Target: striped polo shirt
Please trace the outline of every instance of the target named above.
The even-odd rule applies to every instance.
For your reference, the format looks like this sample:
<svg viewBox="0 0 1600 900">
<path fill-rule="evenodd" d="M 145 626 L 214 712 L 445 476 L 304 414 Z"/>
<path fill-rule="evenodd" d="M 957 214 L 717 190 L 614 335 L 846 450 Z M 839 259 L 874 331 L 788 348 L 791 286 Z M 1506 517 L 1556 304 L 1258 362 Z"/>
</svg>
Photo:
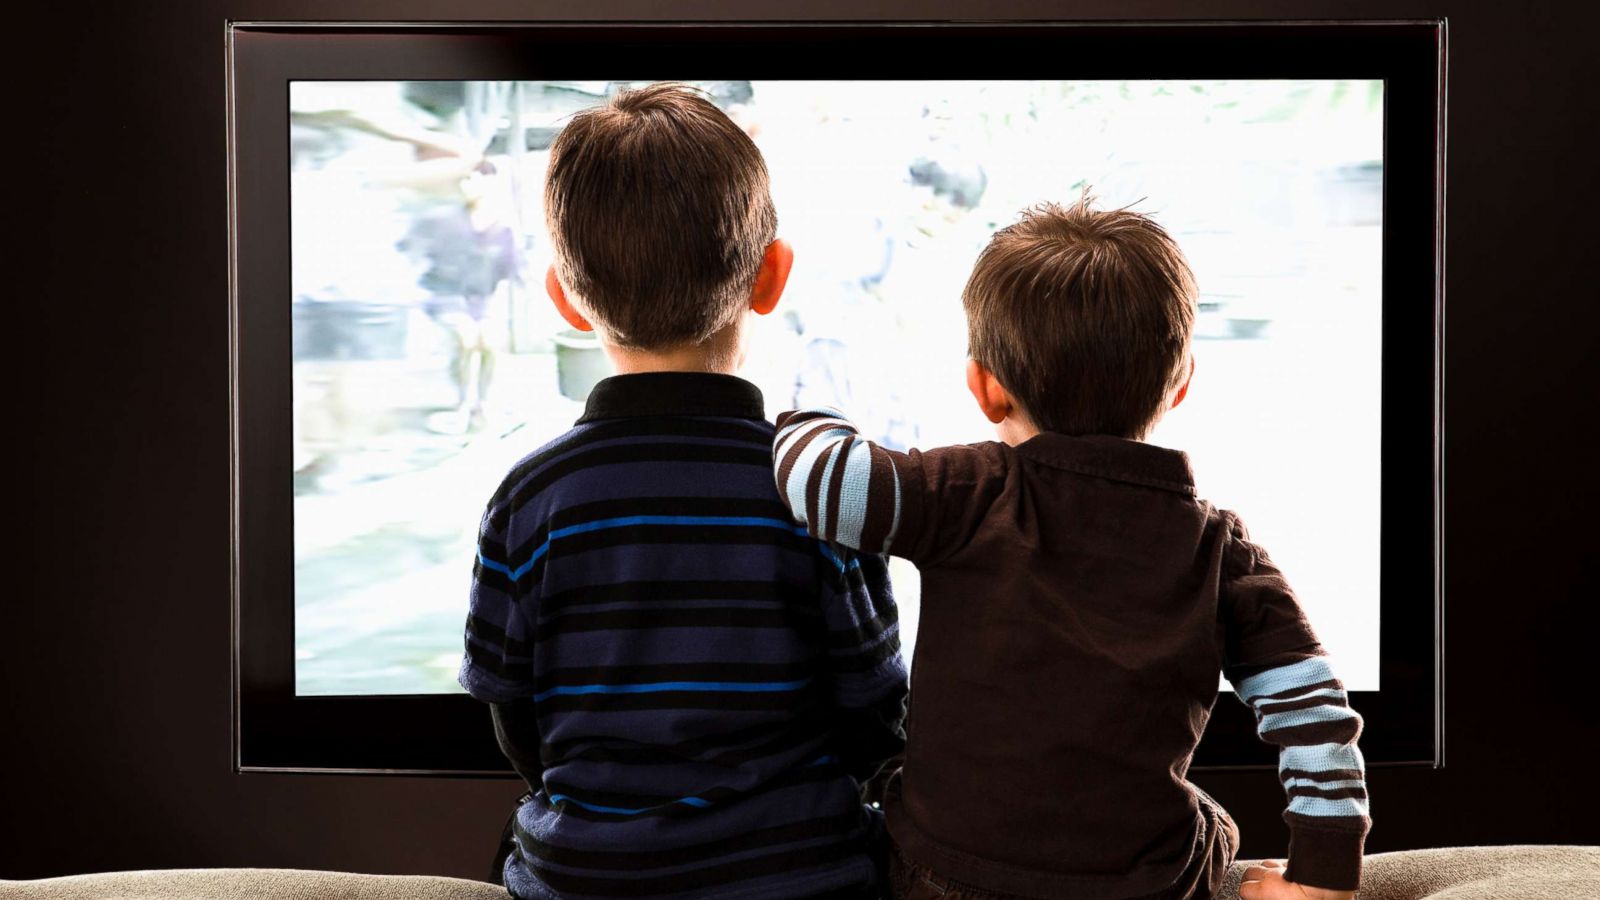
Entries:
<svg viewBox="0 0 1600 900">
<path fill-rule="evenodd" d="M 481 526 L 460 684 L 518 724 L 501 730 L 501 743 L 535 790 L 516 815 L 516 851 L 506 863 L 506 886 L 518 897 L 752 897 L 869 896 L 877 881 L 872 848 L 881 836 L 880 814 L 861 803 L 859 783 L 901 747 L 906 678 L 884 560 L 820 543 L 792 520 L 773 483 L 770 449 L 774 434 L 757 387 L 732 375 L 650 372 L 609 378 L 596 385 L 575 428 L 513 466 L 487 506 Z"/>
</svg>

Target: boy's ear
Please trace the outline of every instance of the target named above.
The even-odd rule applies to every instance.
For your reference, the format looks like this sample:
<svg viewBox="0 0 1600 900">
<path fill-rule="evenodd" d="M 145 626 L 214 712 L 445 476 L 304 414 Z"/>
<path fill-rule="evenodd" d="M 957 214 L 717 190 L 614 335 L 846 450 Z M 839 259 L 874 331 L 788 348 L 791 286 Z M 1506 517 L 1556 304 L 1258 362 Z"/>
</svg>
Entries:
<svg viewBox="0 0 1600 900">
<path fill-rule="evenodd" d="M 1015 407 L 1009 395 L 992 373 L 976 360 L 969 359 L 967 363 L 966 376 L 968 387 L 986 418 L 992 423 L 999 424 L 1015 411 Z"/>
<path fill-rule="evenodd" d="M 559 281 L 554 265 L 548 268 L 545 283 L 546 290 L 562 318 L 579 331 L 588 332 L 593 331 L 593 325 L 572 305 Z"/>
<path fill-rule="evenodd" d="M 766 248 L 761 265 L 751 292 L 749 304 L 750 309 L 759 315 L 765 315 L 773 311 L 782 295 L 788 279 L 794 258 L 793 249 L 787 241 L 780 238 L 773 241 Z"/>
<path fill-rule="evenodd" d="M 1182 384 L 1178 389 L 1170 405 L 1169 409 L 1175 409 L 1185 398 L 1191 384 L 1195 368 L 1195 361 L 1192 353 L 1189 360 L 1190 364 L 1189 371 Z"/>
</svg>

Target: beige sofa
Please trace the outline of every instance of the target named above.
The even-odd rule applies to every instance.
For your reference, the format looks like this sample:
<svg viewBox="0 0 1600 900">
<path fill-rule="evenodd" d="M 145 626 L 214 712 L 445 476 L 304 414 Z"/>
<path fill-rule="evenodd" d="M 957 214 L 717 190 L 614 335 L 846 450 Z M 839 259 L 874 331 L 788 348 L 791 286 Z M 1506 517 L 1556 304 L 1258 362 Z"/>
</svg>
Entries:
<svg viewBox="0 0 1600 900">
<path fill-rule="evenodd" d="M 481 882 L 430 876 L 388 876 L 278 869 L 205 869 L 108 873 L 29 881 L 0 881 L 0 898 L 10 900 L 78 900 L 121 898 L 132 900 L 504 900 L 503 889 Z M 1374 854 L 1367 858 L 1359 900 L 1597 900 L 1600 896 L 1600 847 L 1522 845 L 1431 849 Z M 1239 880 L 1250 861 L 1235 863 L 1219 900 L 1237 900 Z"/>
</svg>

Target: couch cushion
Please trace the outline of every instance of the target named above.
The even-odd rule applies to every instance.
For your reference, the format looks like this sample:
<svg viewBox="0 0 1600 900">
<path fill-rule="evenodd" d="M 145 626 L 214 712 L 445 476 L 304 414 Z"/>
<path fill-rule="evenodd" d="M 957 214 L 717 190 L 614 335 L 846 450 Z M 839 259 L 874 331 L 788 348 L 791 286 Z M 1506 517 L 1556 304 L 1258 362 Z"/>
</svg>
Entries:
<svg viewBox="0 0 1600 900">
<path fill-rule="evenodd" d="M 482 882 L 434 876 L 390 876 L 284 869 L 194 869 L 104 873 L 20 882 L 0 882 L 0 898 L 22 900 L 82 900 L 112 898 L 134 900 L 335 900 L 507 900 L 504 888 Z"/>
<path fill-rule="evenodd" d="M 1424 849 L 1371 854 L 1364 860 L 1360 900 L 1563 900 L 1581 898 L 1600 898 L 1600 846 L 1513 845 Z M 1259 860 L 1235 862 L 1217 900 L 1238 900 L 1238 889 L 1244 870 Z"/>
<path fill-rule="evenodd" d="M 387 876 L 281 869 L 196 869 L 91 874 L 26 882 L 0 881 L 0 898 L 11 900 L 83 900 L 120 897 L 129 900 L 454 900 L 506 900 L 503 889 L 483 882 L 432 876 Z M 1365 859 L 1360 900 L 1561 900 L 1600 897 L 1600 846 L 1515 845 L 1428 849 L 1372 854 Z M 1217 900 L 1236 900 L 1243 873 L 1255 860 L 1235 862 Z"/>
</svg>

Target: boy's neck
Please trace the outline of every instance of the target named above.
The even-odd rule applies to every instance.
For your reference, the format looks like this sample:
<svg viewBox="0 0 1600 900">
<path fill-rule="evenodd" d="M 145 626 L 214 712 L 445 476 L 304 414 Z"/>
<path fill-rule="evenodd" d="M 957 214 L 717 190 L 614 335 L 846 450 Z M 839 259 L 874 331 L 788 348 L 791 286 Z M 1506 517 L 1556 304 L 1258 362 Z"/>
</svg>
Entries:
<svg viewBox="0 0 1600 900">
<path fill-rule="evenodd" d="M 720 362 L 702 353 L 678 352 L 654 353 L 614 347 L 605 347 L 614 372 L 619 375 L 659 372 L 690 372 L 734 374 L 737 368 L 728 361 Z"/>
<path fill-rule="evenodd" d="M 1038 435 L 1042 432 L 1020 408 L 1014 408 L 1011 414 L 999 422 L 995 424 L 996 434 L 1000 441 L 1010 446 L 1015 447 Z"/>
<path fill-rule="evenodd" d="M 611 362 L 614 373 L 619 375 L 658 372 L 684 372 L 736 374 L 742 363 L 741 329 L 736 324 L 700 343 L 659 350 L 645 350 L 620 346 L 610 342 L 602 334 L 601 345 Z"/>
</svg>

